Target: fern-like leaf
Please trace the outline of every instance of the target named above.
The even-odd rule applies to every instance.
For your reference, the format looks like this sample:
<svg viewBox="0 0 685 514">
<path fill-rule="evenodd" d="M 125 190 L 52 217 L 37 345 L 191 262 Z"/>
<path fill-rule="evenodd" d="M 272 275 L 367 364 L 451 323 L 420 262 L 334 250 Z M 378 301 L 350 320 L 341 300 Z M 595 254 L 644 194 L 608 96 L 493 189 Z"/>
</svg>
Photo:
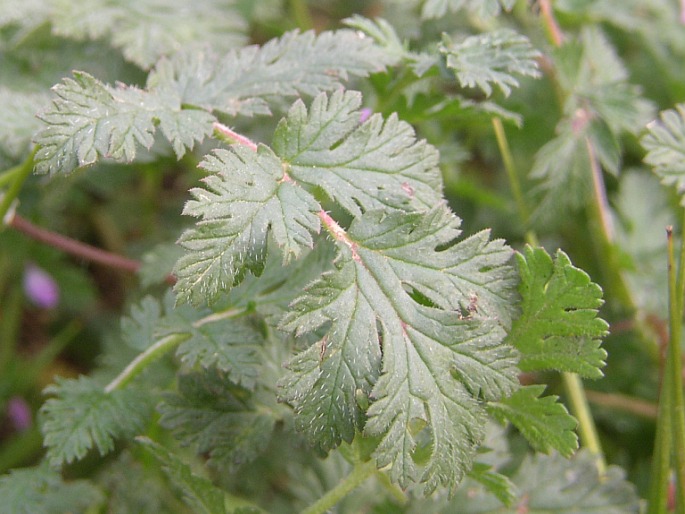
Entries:
<svg viewBox="0 0 685 514">
<path fill-rule="evenodd" d="M 302 334 L 325 327 L 325 338 L 290 361 L 291 374 L 282 381 L 283 397 L 295 405 L 299 427 L 305 429 L 312 443 L 325 451 L 352 437 L 355 430 L 363 428 L 366 434 L 381 438 L 374 455 L 380 467 L 388 466 L 391 478 L 404 485 L 413 480 L 425 480 L 427 492 L 442 484 L 452 488 L 469 468 L 473 454 L 483 436 L 485 417 L 481 399 L 497 400 L 517 389 L 516 352 L 503 342 L 504 333 L 498 321 L 510 318 L 509 307 L 503 300 L 513 291 L 506 289 L 509 251 L 497 241 L 484 243 L 480 252 L 473 252 L 470 239 L 454 245 L 458 232 L 458 220 L 441 204 L 426 214 L 368 212 L 354 221 L 344 239 L 334 272 L 329 272 L 311 286 L 283 320 L 282 328 Z M 433 441 L 423 473 L 414 458 L 418 439 L 427 435 Z M 500 303 L 483 302 L 481 315 L 476 314 L 478 297 L 488 298 L 489 280 L 502 283 Z M 463 266 L 485 272 L 479 277 L 477 272 L 462 283 Z M 370 402 L 367 423 L 362 426 L 364 414 L 360 406 Z M 433 307 L 426 306 L 418 297 L 426 298 Z"/>
<path fill-rule="evenodd" d="M 665 110 L 660 113 L 659 119 L 652 122 L 648 125 L 649 132 L 641 140 L 642 145 L 648 152 L 644 160 L 648 164 L 652 166 L 655 173 L 665 185 L 674 185 L 682 199 L 685 192 L 685 104 L 677 104 L 674 109 Z M 681 199 L 681 203 L 685 204 L 685 200 Z"/>
<path fill-rule="evenodd" d="M 549 369 L 574 372 L 589 378 L 599 378 L 603 375 L 601 371 L 607 354 L 600 346 L 602 337 L 607 334 L 608 324 L 597 316 L 597 310 L 603 304 L 601 288 L 583 271 L 573 266 L 566 254 L 559 250 L 553 260 L 544 249 L 527 246 L 523 254 L 517 254 L 521 278 L 522 314 L 514 323 L 509 337 L 511 342 L 522 353 L 520 368 L 527 371 Z"/>
<path fill-rule="evenodd" d="M 448 11 L 455 12 L 465 9 L 476 15 L 482 19 L 490 18 L 499 15 L 503 9 L 507 11 L 511 10 L 515 4 L 515 0 L 425 0 L 422 10 L 422 19 L 440 18 L 444 16 Z"/>
<path fill-rule="evenodd" d="M 498 86 L 506 97 L 511 93 L 511 87 L 519 87 L 519 82 L 512 74 L 535 77 L 540 75 L 536 60 L 541 54 L 534 49 L 527 38 L 510 29 L 500 29 L 492 32 L 468 37 L 459 43 L 455 43 L 445 34 L 439 50 L 446 56 L 446 65 L 454 72 L 462 87 L 479 87 L 488 97 L 492 92 L 492 84 Z"/>
<path fill-rule="evenodd" d="M 206 514 L 225 514 L 224 492 L 213 484 L 207 478 L 199 476 L 193 473 L 189 465 L 185 463 L 174 454 L 162 446 L 146 437 L 136 438 L 161 466 L 175 487 L 179 489 L 186 504 L 191 508 L 193 513 Z"/>
<path fill-rule="evenodd" d="M 254 402 L 246 395 L 246 391 L 229 383 L 223 375 L 215 370 L 209 370 L 201 374 L 190 374 L 179 377 L 178 394 L 165 395 L 164 401 L 158 408 L 161 414 L 160 423 L 165 427 L 174 431 L 177 438 L 185 445 L 193 445 L 198 454 L 209 454 L 211 465 L 222 470 L 235 471 L 239 466 L 253 460 L 265 449 L 271 438 L 271 434 L 277 418 L 269 413 L 262 405 L 258 411 L 254 406 Z"/>
<path fill-rule="evenodd" d="M 46 401 L 41 410 L 44 443 L 47 448 L 47 457 L 51 464 L 57 466 L 83 458 L 90 449 L 97 448 L 101 456 L 113 450 L 115 439 L 132 436 L 141 429 L 150 412 L 150 399 L 131 389 L 116 390 L 106 394 L 103 387 L 90 378 L 83 376 L 77 379 L 58 379 L 56 383 L 46 388 L 45 392 L 57 396 Z"/>
<path fill-rule="evenodd" d="M 577 423 L 562 404 L 557 402 L 557 396 L 551 396 L 539 397 L 545 389 L 545 385 L 534 385 L 521 388 L 509 397 L 489 404 L 488 409 L 492 415 L 501 421 L 508 421 L 513 424 L 537 451 L 548 453 L 553 449 L 569 458 L 578 447 L 578 439 L 574 431 Z"/>
</svg>

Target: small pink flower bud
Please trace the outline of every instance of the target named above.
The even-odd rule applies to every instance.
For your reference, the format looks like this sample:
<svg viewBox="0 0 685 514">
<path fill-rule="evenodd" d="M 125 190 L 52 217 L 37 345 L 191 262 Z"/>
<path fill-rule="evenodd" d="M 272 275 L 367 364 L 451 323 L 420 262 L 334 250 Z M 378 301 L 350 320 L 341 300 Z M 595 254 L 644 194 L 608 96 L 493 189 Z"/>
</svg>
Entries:
<svg viewBox="0 0 685 514">
<path fill-rule="evenodd" d="M 37 306 L 48 309 L 56 307 L 59 301 L 59 289 L 56 283 L 49 273 L 38 267 L 32 264 L 28 264 L 25 269 L 23 285 L 26 296 Z"/>
<path fill-rule="evenodd" d="M 364 123 L 370 117 L 373 112 L 370 108 L 364 108 L 360 110 L 360 115 L 359 119 L 360 123 Z"/>
<path fill-rule="evenodd" d="M 29 429 L 32 425 L 32 414 L 29 406 L 25 400 L 18 396 L 14 396 L 9 401 L 7 405 L 7 415 L 10 421 L 14 426 L 17 431 L 23 431 Z"/>
</svg>

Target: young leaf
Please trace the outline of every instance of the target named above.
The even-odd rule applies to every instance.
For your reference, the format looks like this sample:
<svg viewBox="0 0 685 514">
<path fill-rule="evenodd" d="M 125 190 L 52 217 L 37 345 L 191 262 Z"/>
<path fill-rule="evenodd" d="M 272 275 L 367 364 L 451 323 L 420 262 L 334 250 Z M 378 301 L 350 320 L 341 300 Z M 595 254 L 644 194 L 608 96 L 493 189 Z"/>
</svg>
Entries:
<svg viewBox="0 0 685 514">
<path fill-rule="evenodd" d="M 280 122 L 275 132 L 272 145 L 275 152 L 284 162 L 288 174 L 299 183 L 320 186 L 328 196 L 350 213 L 356 216 L 367 210 L 383 208 L 404 209 L 410 201 L 426 210 L 440 201 L 442 184 L 437 151 L 424 141 L 417 141 L 413 129 L 394 114 L 384 120 L 380 115 L 373 115 L 364 124 L 359 125 L 361 100 L 361 93 L 350 91 L 337 91 L 329 97 L 324 94 L 317 96 L 308 111 L 302 101 L 297 101 L 290 110 L 287 117 Z"/>
<path fill-rule="evenodd" d="M 642 145 L 648 152 L 644 160 L 648 164 L 652 166 L 655 173 L 665 185 L 675 185 L 678 192 L 682 199 L 685 189 L 685 104 L 677 104 L 674 109 L 665 110 L 660 113 L 659 119 L 652 122 L 648 125 L 649 132 L 641 140 Z M 681 199 L 681 203 L 685 204 L 685 200 Z"/>
<path fill-rule="evenodd" d="M 64 481 L 59 472 L 51 469 L 46 465 L 41 465 L 36 467 L 11 470 L 7 475 L 0 475 L 0 498 L 2 498 L 2 511 L 7 514 L 63 514 L 67 512 L 85 512 L 98 506 L 103 500 L 103 495 L 101 491 L 86 480 Z"/>
<path fill-rule="evenodd" d="M 374 455 L 379 467 L 389 467 L 390 477 L 404 485 L 413 480 L 425 480 L 427 492 L 442 484 L 452 488 L 469 468 L 473 453 L 483 437 L 485 418 L 481 399 L 496 400 L 518 388 L 515 351 L 503 342 L 504 333 L 497 319 L 505 324 L 511 315 L 506 300 L 514 292 L 505 288 L 510 276 L 509 251 L 497 241 L 487 242 L 487 235 L 478 235 L 481 240 L 475 247 L 472 239 L 455 244 L 459 222 L 442 203 L 426 214 L 370 211 L 353 221 L 347 234 L 336 232 L 340 250 L 335 270 L 324 274 L 294 305 L 282 323 L 282 328 L 300 335 L 325 327 L 325 337 L 290 361 L 291 374 L 282 381 L 284 398 L 295 404 L 298 425 L 306 431 L 312 443 L 325 451 L 352 437 L 356 428 L 381 439 Z M 422 477 L 414 457 L 418 433 L 425 427 L 433 440 Z M 371 403 L 366 424 L 362 426 L 364 397 Z M 490 282 L 499 282 L 498 301 L 493 301 Z M 420 293 L 433 307 L 423 305 L 413 293 Z M 487 299 L 480 308 L 477 298 Z M 482 271 L 470 275 L 465 269 Z"/>
<path fill-rule="evenodd" d="M 520 368 L 525 371 L 548 369 L 574 372 L 589 378 L 598 378 L 603 376 L 601 369 L 607 354 L 600 346 L 602 337 L 607 334 L 608 324 L 597 316 L 597 309 L 603 304 L 601 288 L 590 280 L 589 276 L 578 268 L 574 267 L 565 253 L 558 249 L 554 261 L 544 249 L 527 246 L 522 254 L 517 254 L 521 283 L 519 288 L 522 298 L 522 314 L 513 324 L 508 340 L 521 352 Z"/>
<path fill-rule="evenodd" d="M 276 101 L 303 95 L 314 96 L 323 91 L 336 91 L 350 76 L 365 77 L 374 72 L 380 72 L 397 61 L 397 57 L 374 43 L 372 39 L 351 30 L 340 30 L 333 32 L 327 31 L 317 35 L 312 31 L 301 34 L 295 31 L 268 42 L 261 47 L 253 46 L 230 52 L 221 58 L 205 53 L 179 53 L 170 60 L 163 59 L 152 72 L 148 81 L 148 87 L 170 89 L 181 95 L 183 104 L 196 106 L 209 111 L 217 111 L 231 116 L 240 115 L 248 116 L 271 113 L 269 106 Z"/>
<path fill-rule="evenodd" d="M 462 87 L 479 87 L 488 97 L 492 92 L 492 84 L 496 85 L 501 89 L 505 96 L 509 96 L 512 87 L 519 87 L 519 82 L 512 74 L 517 74 L 534 77 L 540 76 L 536 59 L 541 54 L 531 46 L 529 39 L 509 29 L 500 29 L 495 31 L 474 36 L 470 36 L 459 43 L 454 43 L 448 35 L 444 34 L 440 52 L 446 56 L 447 67 L 453 70 Z"/>
<path fill-rule="evenodd" d="M 516 0 L 425 0 L 422 11 L 422 19 L 442 18 L 448 11 L 453 12 L 457 12 L 463 9 L 467 9 L 482 19 L 485 19 L 499 15 L 502 9 L 508 11 L 512 9 Z"/>
<path fill-rule="evenodd" d="M 158 462 L 173 484 L 181 491 L 184 500 L 194 513 L 203 514 L 225 514 L 224 492 L 215 486 L 207 479 L 194 474 L 189 466 L 183 462 L 175 455 L 165 448 L 146 437 L 138 437 L 137 439 Z"/>
<path fill-rule="evenodd" d="M 192 367 L 198 364 L 206 369 L 214 367 L 226 373 L 231 381 L 249 389 L 253 388 L 259 376 L 261 360 L 259 352 L 264 339 L 249 319 L 228 317 L 204 323 L 197 323 L 200 315 L 210 316 L 211 311 L 205 310 L 199 312 L 187 306 L 172 309 L 159 324 L 156 331 L 157 337 L 179 333 L 185 333 L 191 336 L 178 347 L 177 355 L 185 365 Z"/>
<path fill-rule="evenodd" d="M 556 450 L 566 457 L 570 457 L 578 447 L 578 439 L 574 431 L 578 422 L 571 416 L 563 405 L 557 402 L 558 397 L 554 396 L 539 397 L 545 390 L 545 385 L 534 385 L 521 388 L 510 396 L 499 401 L 488 404 L 488 411 L 501 422 L 508 421 L 512 423 L 529 442 L 535 450 L 548 453 L 552 450 Z"/>
<path fill-rule="evenodd" d="M 484 489 L 476 485 L 462 488 L 444 512 L 462 512 L 466 514 L 518 514 L 522 512 L 533 513 L 559 514 L 572 512 L 579 514 L 620 514 L 640 512 L 640 503 L 634 487 L 626 481 L 623 470 L 615 466 L 610 466 L 602 478 L 599 477 L 594 457 L 586 451 L 582 451 L 569 460 L 557 454 L 549 455 L 538 454 L 525 460 L 511 479 L 519 495 L 510 507 L 503 506 L 501 502 Z"/>
<path fill-rule="evenodd" d="M 179 158 L 212 131 L 213 112 L 235 115 L 270 114 L 268 101 L 301 95 L 315 95 L 322 91 L 337 90 L 350 75 L 365 76 L 374 71 L 379 71 L 396 60 L 392 55 L 350 29 L 319 34 L 291 32 L 260 47 L 248 47 L 229 53 L 221 59 L 195 51 L 180 53 L 172 59 L 162 59 L 148 77 L 146 90 L 120 85 L 114 88 L 106 85 L 84 72 L 74 72 L 74 80 L 66 79 L 54 88 L 57 98 L 53 100 L 53 106 L 39 117 L 48 125 L 34 139 L 41 148 L 36 157 L 36 170 L 41 173 L 68 173 L 79 167 L 90 165 L 104 157 L 127 162 L 135 158 L 137 144 L 150 149 L 157 124 Z"/>
<path fill-rule="evenodd" d="M 53 88 L 57 97 L 53 102 L 53 107 L 39 116 L 48 126 L 37 135 L 35 141 L 40 147 L 35 158 L 37 172 L 54 174 L 70 172 L 80 167 L 90 165 L 103 158 L 109 158 L 121 161 L 132 161 L 135 157 L 138 144 L 148 149 L 152 146 L 157 124 L 170 142 L 179 158 L 198 141 L 211 133 L 213 117 L 209 113 L 198 110 L 183 110 L 178 96 L 163 96 L 122 85 L 113 88 L 104 84 L 85 72 L 74 72 L 74 79 L 67 79 Z"/>
<path fill-rule="evenodd" d="M 180 258 L 175 270 L 178 281 L 175 287 L 179 301 L 188 301 L 197 304 L 206 299 L 212 300 L 221 292 L 240 282 L 248 269 L 258 276 L 264 265 L 269 234 L 282 249 L 284 264 L 304 250 L 313 246 L 312 233 L 319 232 L 320 222 L 315 213 L 322 208 L 310 193 L 296 185 L 284 175 L 282 162 L 271 150 L 262 145 L 257 152 L 243 146 L 238 146 L 230 150 L 217 150 L 214 155 L 206 157 L 201 166 L 215 174 L 204 179 L 208 189 L 192 189 L 191 194 L 196 198 L 185 205 L 184 213 L 202 217 L 196 228 L 186 231 L 179 240 L 180 245 L 191 252 Z"/>
<path fill-rule="evenodd" d="M 241 465 L 256 458 L 268 445 L 277 417 L 268 413 L 262 406 L 257 410 L 245 391 L 234 386 L 223 376 L 215 370 L 180 376 L 178 382 L 179 393 L 165 395 L 164 401 L 158 408 L 161 414 L 160 422 L 164 427 L 172 430 L 183 445 L 193 445 L 198 454 L 208 454 L 210 464 L 222 470 L 233 472 Z"/>
<path fill-rule="evenodd" d="M 240 10 L 233 1 L 219 3 L 211 0 L 199 0 L 189 3 L 182 0 L 127 0 L 114 3 L 103 0 L 93 0 L 74 2 L 58 0 L 49 13 L 56 34 L 79 39 L 89 38 L 93 39 L 108 38 L 113 46 L 121 49 L 126 58 L 144 68 L 148 68 L 164 55 L 168 55 L 194 43 L 210 43 L 218 50 L 227 50 L 245 44 L 247 24 L 240 14 Z"/>
<path fill-rule="evenodd" d="M 95 446 L 102 456 L 114 449 L 114 440 L 118 438 L 130 437 L 140 430 L 149 416 L 151 398 L 131 389 L 116 390 L 107 394 L 100 385 L 90 378 L 82 376 L 77 379 L 68 379 L 58 378 L 56 383 L 47 387 L 45 392 L 57 396 L 46 401 L 41 409 L 44 444 L 47 448 L 47 457 L 50 463 L 55 466 L 81 459 Z"/>
</svg>

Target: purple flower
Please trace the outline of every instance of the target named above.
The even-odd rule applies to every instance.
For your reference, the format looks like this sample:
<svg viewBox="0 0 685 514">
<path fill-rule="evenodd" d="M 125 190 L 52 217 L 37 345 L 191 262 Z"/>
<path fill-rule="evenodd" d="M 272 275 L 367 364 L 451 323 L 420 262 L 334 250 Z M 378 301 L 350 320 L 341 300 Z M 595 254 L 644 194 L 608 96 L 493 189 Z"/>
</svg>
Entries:
<svg viewBox="0 0 685 514">
<path fill-rule="evenodd" d="M 56 283 L 49 273 L 33 264 L 28 264 L 25 269 L 23 285 L 25 293 L 32 302 L 39 307 L 48 309 L 56 307 L 59 301 L 59 289 Z"/>
<path fill-rule="evenodd" d="M 18 396 L 14 396 L 9 401 L 7 405 L 7 416 L 17 431 L 23 431 L 29 429 L 32 425 L 32 415 L 30 407 L 24 399 Z"/>
<path fill-rule="evenodd" d="M 364 123 L 371 115 L 373 113 L 372 109 L 368 108 L 364 108 L 360 110 L 360 114 L 359 119 L 360 123 Z"/>
</svg>

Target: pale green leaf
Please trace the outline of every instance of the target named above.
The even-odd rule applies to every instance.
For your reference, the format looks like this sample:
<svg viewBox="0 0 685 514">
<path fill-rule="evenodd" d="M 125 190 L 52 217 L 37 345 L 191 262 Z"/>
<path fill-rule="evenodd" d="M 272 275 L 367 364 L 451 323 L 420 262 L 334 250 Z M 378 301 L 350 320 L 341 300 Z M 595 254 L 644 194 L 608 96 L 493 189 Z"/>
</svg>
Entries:
<svg viewBox="0 0 685 514">
<path fill-rule="evenodd" d="M 475 462 L 472 469 L 468 474 L 469 478 L 479 483 L 487 491 L 495 496 L 505 505 L 509 506 L 513 504 L 517 497 L 517 491 L 515 486 L 508 477 L 497 472 L 489 465 L 479 462 Z"/>
<path fill-rule="evenodd" d="M 241 465 L 253 460 L 262 453 L 268 444 L 277 418 L 262 407 L 257 411 L 253 400 L 247 396 L 245 391 L 230 384 L 227 379 L 214 369 L 201 374 L 182 375 L 178 380 L 178 393 L 165 395 L 164 400 L 158 407 L 161 417 L 160 422 L 164 427 L 172 430 L 183 445 L 192 445 L 198 454 L 209 454 L 209 463 L 218 469 L 233 472 Z"/>
<path fill-rule="evenodd" d="M 425 0 L 421 14 L 423 19 L 440 18 L 444 16 L 448 11 L 453 13 L 465 9 L 483 19 L 491 18 L 500 14 L 503 9 L 507 11 L 511 10 L 515 4 L 515 0 Z"/>
<path fill-rule="evenodd" d="M 581 269 L 574 267 L 565 253 L 558 249 L 554 261 L 544 249 L 527 246 L 522 254 L 517 254 L 521 282 L 520 286 L 522 314 L 513 324 L 508 340 L 522 353 L 519 366 L 525 371 L 550 369 L 573 372 L 589 378 L 599 378 L 603 376 L 601 369 L 605 364 L 606 351 L 600 347 L 602 338 L 608 333 L 608 324 L 597 316 L 599 307 L 603 304 L 601 288 Z"/>
<path fill-rule="evenodd" d="M 625 472 L 617 466 L 609 466 L 601 478 L 597 469 L 595 457 L 586 451 L 582 451 L 569 460 L 557 454 L 550 455 L 538 454 L 532 457 L 527 457 L 511 479 L 519 493 L 513 505 L 507 507 L 481 487 L 470 487 L 461 489 L 447 508 L 442 513 L 462 512 L 466 514 L 519 514 L 523 512 L 530 514 L 625 514 L 640 512 L 640 501 L 633 485 L 625 480 Z"/>
<path fill-rule="evenodd" d="M 225 514 L 224 492 L 206 478 L 194 474 L 189 466 L 181 460 L 174 454 L 162 446 L 146 437 L 138 437 L 137 439 L 145 448 L 159 463 L 175 487 L 179 489 L 187 505 L 197 514 Z"/>
<path fill-rule="evenodd" d="M 519 83 L 514 74 L 533 77 L 538 77 L 540 74 L 536 60 L 541 54 L 532 47 L 528 38 L 510 29 L 499 29 L 495 31 L 468 37 L 457 43 L 453 42 L 450 37 L 445 34 L 439 51 L 446 56 L 446 64 L 455 74 L 462 87 L 479 87 L 488 97 L 492 92 L 493 85 L 498 86 L 505 96 L 509 96 L 512 87 L 518 87 Z"/>
<path fill-rule="evenodd" d="M 101 456 L 114 450 L 114 443 L 116 439 L 129 437 L 141 430 L 150 412 L 150 398 L 133 389 L 123 389 L 106 393 L 103 387 L 90 378 L 82 376 L 77 379 L 58 378 L 56 383 L 47 387 L 44 392 L 57 396 L 47 400 L 41 409 L 42 422 L 41 427 L 47 452 L 47 457 L 51 464 L 57 466 L 83 458 L 92 449 L 97 448 Z"/>
<path fill-rule="evenodd" d="M 558 397 L 554 396 L 539 397 L 545 390 L 545 385 L 532 385 L 520 389 L 508 397 L 488 405 L 489 412 L 500 421 L 508 421 L 512 423 L 537 451 L 548 453 L 553 449 L 569 458 L 578 447 L 578 439 L 574 431 L 578 422 L 571 416 L 563 405 L 557 402 Z"/>
<path fill-rule="evenodd" d="M 333 32 L 327 30 L 316 36 L 312 31 L 306 33 L 290 32 L 280 38 L 269 41 L 261 47 L 253 46 L 229 52 L 221 58 L 211 53 L 183 52 L 169 60 L 163 59 L 152 72 L 148 81 L 148 87 L 170 89 L 182 97 L 183 104 L 194 105 L 210 111 L 218 111 L 232 116 L 241 115 L 270 114 L 270 105 L 284 99 L 304 95 L 313 96 L 323 91 L 335 91 L 351 76 L 364 77 L 373 72 L 383 71 L 387 66 L 396 62 L 397 57 L 374 43 L 370 37 L 364 37 L 353 30 L 341 30 Z"/>
<path fill-rule="evenodd" d="M 115 88 L 105 85 L 85 72 L 74 72 L 74 79 L 66 79 L 54 88 L 56 96 L 51 109 L 38 115 L 47 125 L 34 139 L 40 148 L 35 158 L 37 172 L 54 174 L 71 172 L 77 168 L 90 165 L 103 158 L 129 162 L 135 158 L 138 145 L 148 149 L 152 146 L 157 123 L 168 138 L 179 158 L 198 141 L 211 133 L 213 117 L 208 113 L 198 110 L 183 110 L 179 97 L 158 95 L 135 88 L 119 85 Z M 178 131 L 178 124 L 183 125 L 183 131 Z"/>
<path fill-rule="evenodd" d="M 39 109 L 45 106 L 48 100 L 47 94 L 39 93 L 18 92 L 0 85 L 0 103 L 3 107 L 3 113 L 0 117 L 0 165 L 3 169 L 24 159 L 30 152 L 31 140 L 35 132 L 41 127 L 41 123 L 35 116 Z"/>
<path fill-rule="evenodd" d="M 230 311 L 223 316 L 219 313 L 213 314 L 207 308 L 199 311 L 188 306 L 180 306 L 169 310 L 167 315 L 158 325 L 156 329 L 157 338 L 172 334 L 188 334 L 189 338 L 179 345 L 176 353 L 183 363 L 190 367 L 198 365 L 204 368 L 216 368 L 226 373 L 227 377 L 235 383 L 247 388 L 253 388 L 259 375 L 261 360 L 260 354 L 263 338 L 249 319 L 232 316 Z"/>
<path fill-rule="evenodd" d="M 175 270 L 178 281 L 175 287 L 179 301 L 189 301 L 196 304 L 207 299 L 211 300 L 241 281 L 247 269 L 258 275 L 264 266 L 269 235 L 282 250 L 284 264 L 300 255 L 302 251 L 313 246 L 312 234 L 319 231 L 320 223 L 316 213 L 321 207 L 311 194 L 286 178 L 280 159 L 267 147 L 261 146 L 257 152 L 242 146 L 237 146 L 230 150 L 217 150 L 214 155 L 207 156 L 201 166 L 214 174 L 204 179 L 207 188 L 190 190 L 194 198 L 185 205 L 184 213 L 201 217 L 196 227 L 185 232 L 178 242 L 189 252 L 180 259 Z"/>
<path fill-rule="evenodd" d="M 51 469 L 46 465 L 41 465 L 36 467 L 11 470 L 8 475 L 0 475 L 0 498 L 2 498 L 2 513 L 7 514 L 46 514 L 83 513 L 90 512 L 103 502 L 103 493 L 93 485 L 85 480 L 64 481 L 58 471 Z"/>
<path fill-rule="evenodd" d="M 360 125 L 361 94 L 351 91 L 338 91 L 329 96 L 322 94 L 315 98 L 309 110 L 300 100 L 294 104 L 286 118 L 279 123 L 272 143 L 274 150 L 284 162 L 288 174 L 297 182 L 321 187 L 327 195 L 352 214 L 359 215 L 364 211 L 379 208 L 406 209 L 411 202 L 425 209 L 440 201 L 442 185 L 437 150 L 423 141 L 417 141 L 412 127 L 393 114 L 385 120 L 377 113 Z"/>
<path fill-rule="evenodd" d="M 681 203 L 685 204 L 685 200 L 682 200 L 685 190 L 685 104 L 677 104 L 674 109 L 665 110 L 660 113 L 659 119 L 652 122 L 648 125 L 648 134 L 642 138 L 641 143 L 647 151 L 645 162 L 653 167 L 654 171 L 664 184 L 675 186 L 681 198 Z"/>
<path fill-rule="evenodd" d="M 190 3 L 183 0 L 128 0 L 113 2 L 109 0 L 85 0 L 77 2 L 58 0 L 52 4 L 51 18 L 54 31 L 58 34 L 79 39 L 108 39 L 113 46 L 121 49 L 126 58 L 144 68 L 148 68 L 162 56 L 171 54 L 194 43 L 210 43 L 220 52 L 245 44 L 247 25 L 234 1 L 196 0 Z"/>
<path fill-rule="evenodd" d="M 387 467 L 391 478 L 403 485 L 421 479 L 429 492 L 440 484 L 452 488 L 469 468 L 475 451 L 483 436 L 486 416 L 481 400 L 496 400 L 518 388 L 515 351 L 505 343 L 502 325 L 510 318 L 513 296 L 509 252 L 499 241 L 488 241 L 485 233 L 455 244 L 459 221 L 441 204 L 426 214 L 370 211 L 353 221 L 341 247 L 335 270 L 324 274 L 293 305 L 292 312 L 283 319 L 282 327 L 298 335 L 324 328 L 325 337 L 290 361 L 290 374 L 282 381 L 284 397 L 295 405 L 298 424 L 321 450 L 326 450 L 353 436 L 355 430 L 363 428 L 367 435 L 381 438 L 374 455 L 379 467 Z M 418 439 L 428 436 L 432 441 L 424 467 L 414 460 Z M 363 406 L 369 402 L 368 421 L 362 428 Z M 491 296 L 490 282 L 497 283 L 498 302 Z"/>
<path fill-rule="evenodd" d="M 156 329 L 162 315 L 160 304 L 156 299 L 150 296 L 146 296 L 139 302 L 131 307 L 129 315 L 122 318 L 121 323 L 121 332 L 124 340 L 130 347 L 139 351 L 143 351 L 156 342 Z"/>
</svg>

